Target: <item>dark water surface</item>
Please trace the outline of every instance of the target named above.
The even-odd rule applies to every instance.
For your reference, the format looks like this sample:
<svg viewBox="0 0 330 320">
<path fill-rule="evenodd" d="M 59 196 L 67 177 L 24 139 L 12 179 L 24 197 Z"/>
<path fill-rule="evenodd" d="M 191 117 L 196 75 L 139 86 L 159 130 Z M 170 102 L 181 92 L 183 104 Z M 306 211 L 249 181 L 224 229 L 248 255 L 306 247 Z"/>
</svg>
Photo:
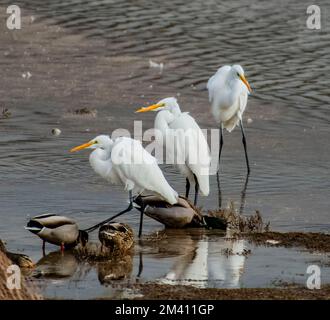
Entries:
<svg viewBox="0 0 330 320">
<path fill-rule="evenodd" d="M 243 200 L 241 195 L 245 180 L 245 167 L 239 129 L 225 136 L 221 181 L 222 203 L 225 207 L 232 200 L 238 209 L 243 201 L 245 215 L 259 209 L 265 220 L 270 221 L 273 229 L 329 232 L 330 146 L 329 112 L 330 4 L 326 1 L 318 1 L 322 14 L 322 30 L 310 30 L 306 28 L 306 11 L 309 1 L 188 1 L 69 1 L 62 2 L 29 0 L 15 2 L 22 7 L 23 21 L 22 30 L 13 32 L 1 25 L 0 65 L 3 73 L 0 83 L 0 107 L 8 107 L 12 114 L 10 118 L 0 120 L 0 185 L 1 213 L 0 236 L 7 240 L 9 248 L 23 250 L 37 261 L 40 257 L 39 241 L 22 229 L 27 217 L 49 211 L 75 217 L 84 228 L 126 207 L 127 196 L 120 187 L 112 187 L 95 175 L 89 166 L 87 152 L 72 155 L 67 152 L 71 147 L 86 141 L 101 133 L 109 133 L 118 128 L 133 129 L 133 119 L 143 120 L 143 129 L 152 128 L 154 114 L 140 116 L 133 113 L 136 108 L 159 100 L 167 96 L 177 96 L 183 110 L 190 111 L 204 129 L 217 127 L 211 116 L 205 85 L 208 79 L 220 65 L 238 63 L 243 66 L 253 89 L 245 116 L 251 119 L 246 125 L 252 170 Z M 219 204 L 217 179 L 212 176 L 210 196 L 199 202 L 207 209 L 215 209 Z M 169 182 L 180 192 L 184 192 L 184 181 L 170 165 L 163 165 L 163 169 Z M 85 107 L 97 110 L 97 117 L 70 116 L 70 109 Z M 163 229 L 159 223 L 145 218 L 145 234 Z M 259 282 L 247 273 L 243 286 L 268 285 L 271 279 Z M 284 254 L 289 265 L 290 250 L 273 249 L 273 259 Z M 163 73 L 149 67 L 149 60 L 165 63 Z M 136 228 L 138 213 L 127 214 L 124 220 Z M 151 254 L 147 267 L 157 269 L 157 258 Z M 60 127 L 62 136 L 54 137 L 50 132 L 53 127 Z M 173 262 L 171 258 L 167 258 L 163 275 L 168 272 Z M 267 254 L 267 249 L 256 249 L 256 257 Z M 10 1 L 0 1 L 2 18 L 5 14 L 4 6 Z M 134 268 L 137 268 L 137 254 L 134 259 Z M 28 71 L 32 78 L 23 77 Z M 94 270 L 88 277 L 95 278 Z"/>
</svg>

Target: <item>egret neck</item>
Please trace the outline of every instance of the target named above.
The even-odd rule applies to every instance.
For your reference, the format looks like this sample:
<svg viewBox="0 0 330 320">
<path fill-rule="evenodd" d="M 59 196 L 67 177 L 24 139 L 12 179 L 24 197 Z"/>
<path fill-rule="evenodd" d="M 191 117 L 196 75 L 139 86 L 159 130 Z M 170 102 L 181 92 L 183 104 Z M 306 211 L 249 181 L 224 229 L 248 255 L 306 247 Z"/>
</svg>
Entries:
<svg viewBox="0 0 330 320">
<path fill-rule="evenodd" d="M 101 176 L 108 176 L 110 173 L 112 168 L 112 164 L 110 160 L 111 156 L 111 146 L 107 146 L 107 147 L 103 149 L 99 148 L 95 149 L 90 155 L 89 160 L 91 165 L 95 172 Z"/>
<path fill-rule="evenodd" d="M 169 126 L 169 125 L 174 119 L 175 118 L 172 112 L 167 110 L 163 110 L 158 112 L 155 118 L 155 121 L 154 126 L 156 129 L 155 133 L 156 141 L 163 144 L 163 140 L 166 135 L 167 130 L 171 130 Z"/>
</svg>

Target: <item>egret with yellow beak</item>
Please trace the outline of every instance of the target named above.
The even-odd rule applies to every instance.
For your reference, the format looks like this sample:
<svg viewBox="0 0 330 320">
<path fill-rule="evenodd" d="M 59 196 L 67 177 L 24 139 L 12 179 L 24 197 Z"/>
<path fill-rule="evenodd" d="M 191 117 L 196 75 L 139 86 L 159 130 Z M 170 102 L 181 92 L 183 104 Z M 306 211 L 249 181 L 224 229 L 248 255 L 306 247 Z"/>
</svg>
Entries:
<svg viewBox="0 0 330 320">
<path fill-rule="evenodd" d="M 151 106 L 138 109 L 136 112 L 139 113 L 150 111 L 159 111 L 155 118 L 154 126 L 156 142 L 162 146 L 164 145 L 166 149 L 166 159 L 173 161 L 171 164 L 178 168 L 180 172 L 186 179 L 186 198 L 188 198 L 191 183 L 195 183 L 195 194 L 194 203 L 196 206 L 199 190 L 206 197 L 209 193 L 209 173 L 211 159 L 208 145 L 205 137 L 203 133 L 193 117 L 186 112 L 181 112 L 180 106 L 174 97 L 166 98 Z"/>
<path fill-rule="evenodd" d="M 125 190 L 129 192 L 129 207 L 112 217 L 84 231 L 90 232 L 119 216 L 133 209 L 133 201 L 135 196 L 140 194 L 144 191 L 148 191 L 159 196 L 167 202 L 172 205 L 177 202 L 178 194 L 168 183 L 165 178 L 154 157 L 144 149 L 142 145 L 139 141 L 126 137 L 122 137 L 112 140 L 108 135 L 100 135 L 86 143 L 71 149 L 71 152 L 74 152 L 85 149 L 94 149 L 89 158 L 90 163 L 95 172 L 102 177 L 107 180 L 112 184 L 123 186 Z M 143 212 L 145 208 L 141 208 L 140 224 L 139 231 L 139 236 L 141 236 L 142 230 Z"/>
<path fill-rule="evenodd" d="M 246 141 L 242 119 L 243 114 L 247 104 L 248 96 L 251 92 L 251 88 L 246 78 L 245 77 L 243 68 L 239 65 L 234 65 L 232 66 L 224 66 L 218 69 L 218 71 L 208 80 L 207 87 L 209 94 L 209 100 L 212 106 L 212 112 L 216 121 L 220 123 L 220 138 L 219 161 L 219 168 L 220 166 L 220 160 L 223 143 L 223 128 L 227 129 L 230 133 L 239 123 L 241 130 L 248 175 L 250 172 L 250 167 L 248 158 Z"/>
</svg>

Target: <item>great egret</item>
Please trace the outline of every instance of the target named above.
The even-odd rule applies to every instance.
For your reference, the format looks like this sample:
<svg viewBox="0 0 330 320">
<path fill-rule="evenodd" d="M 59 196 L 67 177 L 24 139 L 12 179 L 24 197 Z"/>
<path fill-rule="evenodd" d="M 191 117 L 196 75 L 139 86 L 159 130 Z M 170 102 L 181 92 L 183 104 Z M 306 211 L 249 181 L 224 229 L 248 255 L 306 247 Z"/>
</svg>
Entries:
<svg viewBox="0 0 330 320">
<path fill-rule="evenodd" d="M 155 118 L 154 126 L 156 130 L 156 139 L 158 143 L 166 147 L 167 158 L 171 158 L 175 161 L 173 163 L 186 178 L 186 198 L 188 198 L 191 183 L 195 183 L 195 196 L 194 203 L 196 206 L 199 189 L 204 196 L 209 195 L 209 179 L 210 155 L 208 145 L 204 135 L 194 118 L 185 112 L 181 112 L 180 106 L 174 97 L 166 98 L 151 106 L 138 109 L 136 112 L 159 111 Z"/>
<path fill-rule="evenodd" d="M 157 163 L 156 159 L 144 149 L 142 145 L 139 141 L 126 137 L 122 137 L 112 140 L 108 135 L 100 135 L 86 143 L 71 149 L 71 153 L 77 151 L 84 149 L 94 149 L 89 158 L 90 163 L 95 172 L 113 184 L 123 186 L 125 190 L 129 192 L 129 205 L 127 209 L 85 231 L 93 231 L 98 227 L 127 212 L 133 210 L 133 194 L 139 194 L 146 190 L 156 194 L 173 206 L 177 201 L 178 195 L 176 191 L 169 185 Z M 139 235 L 141 237 L 143 217 L 143 207 L 141 210 Z"/>
<path fill-rule="evenodd" d="M 219 165 L 223 143 L 223 128 L 230 132 L 239 124 L 240 124 L 242 135 L 242 140 L 244 147 L 247 169 L 248 173 L 250 173 L 250 169 L 245 136 L 242 120 L 242 116 L 247 105 L 248 95 L 251 91 L 251 87 L 245 77 L 243 68 L 239 65 L 234 65 L 232 66 L 224 66 L 218 69 L 218 70 L 209 80 L 207 84 L 209 95 L 209 100 L 212 105 L 212 111 L 215 118 L 220 124 L 220 140 L 219 161 Z"/>
</svg>

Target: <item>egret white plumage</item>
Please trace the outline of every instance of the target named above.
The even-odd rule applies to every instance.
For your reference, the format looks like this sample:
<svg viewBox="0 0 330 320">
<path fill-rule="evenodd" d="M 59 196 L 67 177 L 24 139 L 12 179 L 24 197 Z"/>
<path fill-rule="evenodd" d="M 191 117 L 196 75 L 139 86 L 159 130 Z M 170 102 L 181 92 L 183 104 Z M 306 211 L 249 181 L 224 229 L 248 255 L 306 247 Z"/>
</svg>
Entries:
<svg viewBox="0 0 330 320">
<path fill-rule="evenodd" d="M 218 71 L 208 80 L 207 87 L 209 94 L 209 100 L 212 106 L 212 111 L 215 118 L 220 124 L 220 139 L 219 162 L 220 166 L 220 160 L 223 143 L 223 128 L 230 132 L 239 124 L 241 129 L 247 168 L 249 174 L 250 169 L 245 136 L 242 118 L 244 112 L 247 104 L 248 96 L 251 91 L 251 87 L 245 77 L 243 68 L 239 65 L 234 65 L 232 66 L 224 66 L 218 69 Z"/>
<path fill-rule="evenodd" d="M 174 97 L 166 98 L 151 106 L 138 109 L 136 112 L 159 111 L 155 118 L 154 126 L 156 130 L 156 141 L 160 144 L 166 146 L 167 159 L 173 159 L 173 163 L 186 178 L 186 196 L 188 199 L 191 182 L 195 184 L 195 196 L 194 203 L 196 206 L 199 189 L 204 196 L 209 195 L 209 182 L 210 156 L 209 148 L 205 137 L 203 133 L 193 117 L 186 112 L 181 112 L 180 106 Z"/>
<path fill-rule="evenodd" d="M 112 140 L 108 135 L 100 135 L 86 143 L 71 149 L 71 153 L 77 151 L 84 149 L 94 149 L 89 158 L 90 163 L 95 172 L 113 184 L 123 186 L 125 190 L 129 192 L 129 204 L 128 208 L 108 219 L 87 230 L 91 231 L 119 216 L 133 209 L 133 194 L 138 195 L 146 190 L 158 195 L 170 204 L 176 204 L 178 195 L 174 189 L 169 185 L 165 178 L 154 157 L 144 149 L 142 145 L 139 141 L 126 137 L 122 137 Z M 141 209 L 139 237 L 142 231 L 143 211 L 143 207 Z"/>
</svg>

